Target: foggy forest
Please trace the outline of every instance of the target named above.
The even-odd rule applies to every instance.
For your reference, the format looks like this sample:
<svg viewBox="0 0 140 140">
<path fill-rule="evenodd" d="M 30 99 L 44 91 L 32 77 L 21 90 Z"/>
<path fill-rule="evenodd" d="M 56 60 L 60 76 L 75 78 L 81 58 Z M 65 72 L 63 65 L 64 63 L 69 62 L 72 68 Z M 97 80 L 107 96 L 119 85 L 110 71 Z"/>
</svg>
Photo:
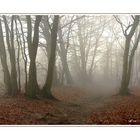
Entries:
<svg viewBox="0 0 140 140">
<path fill-rule="evenodd" d="M 71 124 L 76 125 L 88 124 L 91 125 L 126 124 L 135 125 L 140 124 L 140 39 L 140 15 L 100 15 L 96 14 L 82 15 L 60 15 L 44 15 L 13 15 L 8 14 L 4 15 L 0 15 L 0 99 L 0 124 L 17 124 L 28 125 L 32 124 L 37 125 L 67 125 Z"/>
</svg>

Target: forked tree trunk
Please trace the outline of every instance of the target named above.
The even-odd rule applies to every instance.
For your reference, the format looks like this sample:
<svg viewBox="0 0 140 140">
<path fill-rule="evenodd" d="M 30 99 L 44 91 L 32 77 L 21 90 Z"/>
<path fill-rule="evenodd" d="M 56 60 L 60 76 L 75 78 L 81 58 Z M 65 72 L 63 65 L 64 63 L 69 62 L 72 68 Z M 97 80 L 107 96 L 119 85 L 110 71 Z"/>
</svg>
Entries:
<svg viewBox="0 0 140 140">
<path fill-rule="evenodd" d="M 125 34 L 126 39 L 125 44 L 124 54 L 123 59 L 123 72 L 122 76 L 121 87 L 119 93 L 121 95 L 129 95 L 130 93 L 128 87 L 129 85 L 131 72 L 132 66 L 133 57 L 136 49 L 137 48 L 140 36 L 139 34 L 135 43 L 131 52 L 129 52 L 129 51 L 131 40 L 134 34 L 139 23 L 140 16 L 138 16 L 136 15 L 131 29 L 128 35 Z M 129 53 L 131 53 L 130 57 L 129 54 Z"/>
<path fill-rule="evenodd" d="M 39 91 L 39 87 L 37 81 L 36 65 L 36 58 L 38 46 L 39 38 L 39 25 L 41 21 L 42 16 L 36 16 L 36 18 L 34 27 L 34 31 L 33 42 L 32 39 L 32 31 L 31 18 L 30 16 L 26 16 L 27 20 L 28 36 L 27 34 L 28 38 L 27 36 L 28 44 L 28 48 L 30 60 L 29 73 L 29 78 L 27 92 L 28 92 L 28 96 L 32 98 L 36 98 L 36 94 L 37 95 Z"/>
<path fill-rule="evenodd" d="M 53 28 L 52 26 L 51 37 L 51 51 L 48 67 L 48 71 L 46 81 L 44 86 L 42 90 L 43 94 L 43 96 L 51 99 L 55 99 L 54 98 L 52 95 L 51 90 L 53 78 L 53 74 L 55 62 L 56 52 L 57 35 L 57 33 L 59 20 L 59 16 L 57 14 L 55 17 L 54 15 Z"/>
<path fill-rule="evenodd" d="M 65 44 L 63 38 L 61 26 L 58 27 L 60 28 L 58 32 L 58 33 L 60 45 L 60 50 L 58 51 L 62 64 L 66 79 L 68 85 L 69 84 L 73 84 L 73 80 L 68 66 L 67 59 L 67 49 L 65 48 Z"/>
<path fill-rule="evenodd" d="M 44 37 L 46 41 L 47 42 L 45 47 L 46 49 L 48 61 L 49 63 L 50 56 L 51 50 L 50 52 L 51 48 L 51 34 L 49 21 L 49 17 L 48 16 L 44 16 L 43 21 L 42 19 L 42 24 L 39 26 L 42 28 L 42 32 Z M 55 65 L 54 67 L 53 82 L 53 86 L 55 86 L 59 85 L 60 82 L 59 81 L 57 73 L 57 68 Z"/>
<path fill-rule="evenodd" d="M 3 17 L 5 26 L 6 34 L 6 39 L 9 53 L 10 57 L 11 67 L 11 79 L 12 89 L 11 91 L 12 95 L 16 95 L 18 92 L 17 77 L 16 62 L 15 50 L 14 45 L 14 22 L 15 16 L 12 16 L 11 23 L 11 27 L 10 36 L 9 33 L 9 28 L 6 17 L 4 15 Z"/>
</svg>

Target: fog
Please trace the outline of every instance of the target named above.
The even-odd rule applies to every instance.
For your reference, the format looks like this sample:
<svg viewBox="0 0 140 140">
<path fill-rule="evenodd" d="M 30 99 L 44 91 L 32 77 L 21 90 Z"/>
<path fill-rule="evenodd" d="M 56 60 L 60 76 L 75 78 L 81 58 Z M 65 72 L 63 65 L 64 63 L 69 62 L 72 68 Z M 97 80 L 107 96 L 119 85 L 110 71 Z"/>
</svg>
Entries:
<svg viewBox="0 0 140 140">
<path fill-rule="evenodd" d="M 61 15 L 59 19 L 56 48 L 56 55 L 53 76 L 53 82 L 52 87 L 56 87 L 71 86 L 93 90 L 95 90 L 99 95 L 99 92 L 103 94 L 113 93 L 114 94 L 118 91 L 121 85 L 123 64 L 123 59 L 125 47 L 125 43 L 126 39 L 123 33 L 126 28 L 129 33 L 134 19 L 131 15 L 118 15 L 120 16 L 111 15 Z M 27 26 L 26 16 L 22 15 L 6 15 L 6 17 L 9 33 L 9 37 L 11 34 L 11 27 L 13 26 L 13 41 L 15 52 L 15 61 L 17 73 L 17 82 L 20 82 L 21 86 L 22 92 L 25 92 L 25 85 L 26 79 L 25 66 L 26 64 L 27 73 L 27 77 L 29 77 L 29 72 L 30 60 L 28 47 Z M 51 33 L 54 15 L 43 15 L 39 27 L 39 40 L 37 49 L 35 62 L 37 71 L 36 73 L 37 77 L 37 82 L 40 88 L 42 88 L 45 82 L 47 76 L 48 66 L 50 56 L 51 52 Z M 130 81 L 129 86 L 131 88 L 139 86 L 140 82 L 140 62 L 139 64 L 140 56 L 140 49 L 138 44 L 133 61 Z M 1 21 L 3 33 L 4 43 L 6 51 L 7 62 L 9 71 L 11 70 L 10 57 L 8 51 L 7 40 L 6 42 L 7 36 L 6 31 L 3 18 L 1 14 Z M 130 45 L 130 53 L 133 48 L 133 44 L 134 44 L 137 38 L 139 30 L 139 24 L 131 40 Z M 4 88 L 5 86 L 3 80 L 4 77 L 3 72 L 3 68 L 1 64 L 0 68 L 1 72 L 0 78 L 1 87 Z M 31 17 L 32 33 L 31 37 L 33 37 L 34 31 L 35 21 L 35 17 L 33 14 Z M 13 16 L 14 18 L 12 25 L 11 24 L 11 20 Z M 9 40 L 12 47 L 11 37 L 9 39 Z M 25 65 L 25 59 L 27 59 L 27 61 Z M 34 49 L 32 46 L 32 52 Z"/>
<path fill-rule="evenodd" d="M 134 124 L 138 124 L 140 111 L 139 109 L 140 93 L 140 37 L 140 15 L 96 15 L 92 14 L 88 15 L 70 15 L 0 15 L 0 109 L 2 117 L 0 117 L 0 123 L 7 124 Z"/>
</svg>

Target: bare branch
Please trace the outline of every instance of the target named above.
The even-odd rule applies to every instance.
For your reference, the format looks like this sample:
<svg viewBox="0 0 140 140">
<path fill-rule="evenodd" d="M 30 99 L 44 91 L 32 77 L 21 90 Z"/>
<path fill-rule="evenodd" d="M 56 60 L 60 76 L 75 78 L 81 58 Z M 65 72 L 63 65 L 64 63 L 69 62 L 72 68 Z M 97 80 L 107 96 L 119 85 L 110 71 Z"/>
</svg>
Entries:
<svg viewBox="0 0 140 140">
<path fill-rule="evenodd" d="M 62 28 L 63 28 L 75 21 L 80 19 L 86 16 L 81 16 L 81 17 L 71 20 L 70 22 L 66 24 L 61 27 Z M 58 29 L 59 31 L 60 29 L 60 28 Z"/>
<path fill-rule="evenodd" d="M 131 16 L 134 21 L 135 19 L 135 18 L 132 14 Z"/>
<path fill-rule="evenodd" d="M 128 32 L 129 28 L 133 26 L 133 24 L 129 24 L 127 28 L 125 29 L 125 33 L 127 36 L 127 30 Z"/>
<path fill-rule="evenodd" d="M 126 30 L 124 30 L 123 24 L 120 19 L 116 16 L 114 14 L 114 17 L 116 20 L 121 26 L 122 31 L 125 37 L 126 35 L 127 37 L 127 33 Z"/>
</svg>

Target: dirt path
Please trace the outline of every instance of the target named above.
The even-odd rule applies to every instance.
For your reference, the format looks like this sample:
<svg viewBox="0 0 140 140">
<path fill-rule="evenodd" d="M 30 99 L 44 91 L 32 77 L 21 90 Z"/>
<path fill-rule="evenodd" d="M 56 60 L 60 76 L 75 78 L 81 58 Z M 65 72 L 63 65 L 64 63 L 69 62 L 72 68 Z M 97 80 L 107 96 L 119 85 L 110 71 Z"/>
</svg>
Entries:
<svg viewBox="0 0 140 140">
<path fill-rule="evenodd" d="M 106 97 L 97 96 L 89 99 L 87 99 L 85 100 L 80 102 L 77 104 L 58 102 L 52 102 L 52 104 L 56 109 L 57 110 L 55 116 L 56 114 L 57 119 L 61 119 L 56 121 L 56 122 L 52 120 L 53 121 L 49 123 L 52 124 L 56 124 L 58 122 L 60 124 L 87 124 L 88 122 L 88 120 L 92 111 L 98 111 L 100 110 L 108 104 L 105 102 L 104 102 Z"/>
<path fill-rule="evenodd" d="M 74 125 L 83 124 L 88 124 L 88 121 L 93 111 L 97 112 L 103 110 L 101 109 L 105 109 L 105 106 L 109 103 L 107 102 L 108 98 L 108 97 L 100 94 L 96 94 L 91 91 L 87 90 L 79 89 L 69 87 L 71 88 L 61 88 L 57 89 L 53 92 L 55 97 L 60 100 L 59 102 L 46 99 L 38 99 L 34 100 L 28 98 L 23 95 L 19 95 L 19 97 L 13 97 L 15 98 L 9 97 L 0 97 L 0 124 L 43 124 L 41 125 L 53 124 L 57 125 L 58 124 L 70 124 Z"/>
</svg>

